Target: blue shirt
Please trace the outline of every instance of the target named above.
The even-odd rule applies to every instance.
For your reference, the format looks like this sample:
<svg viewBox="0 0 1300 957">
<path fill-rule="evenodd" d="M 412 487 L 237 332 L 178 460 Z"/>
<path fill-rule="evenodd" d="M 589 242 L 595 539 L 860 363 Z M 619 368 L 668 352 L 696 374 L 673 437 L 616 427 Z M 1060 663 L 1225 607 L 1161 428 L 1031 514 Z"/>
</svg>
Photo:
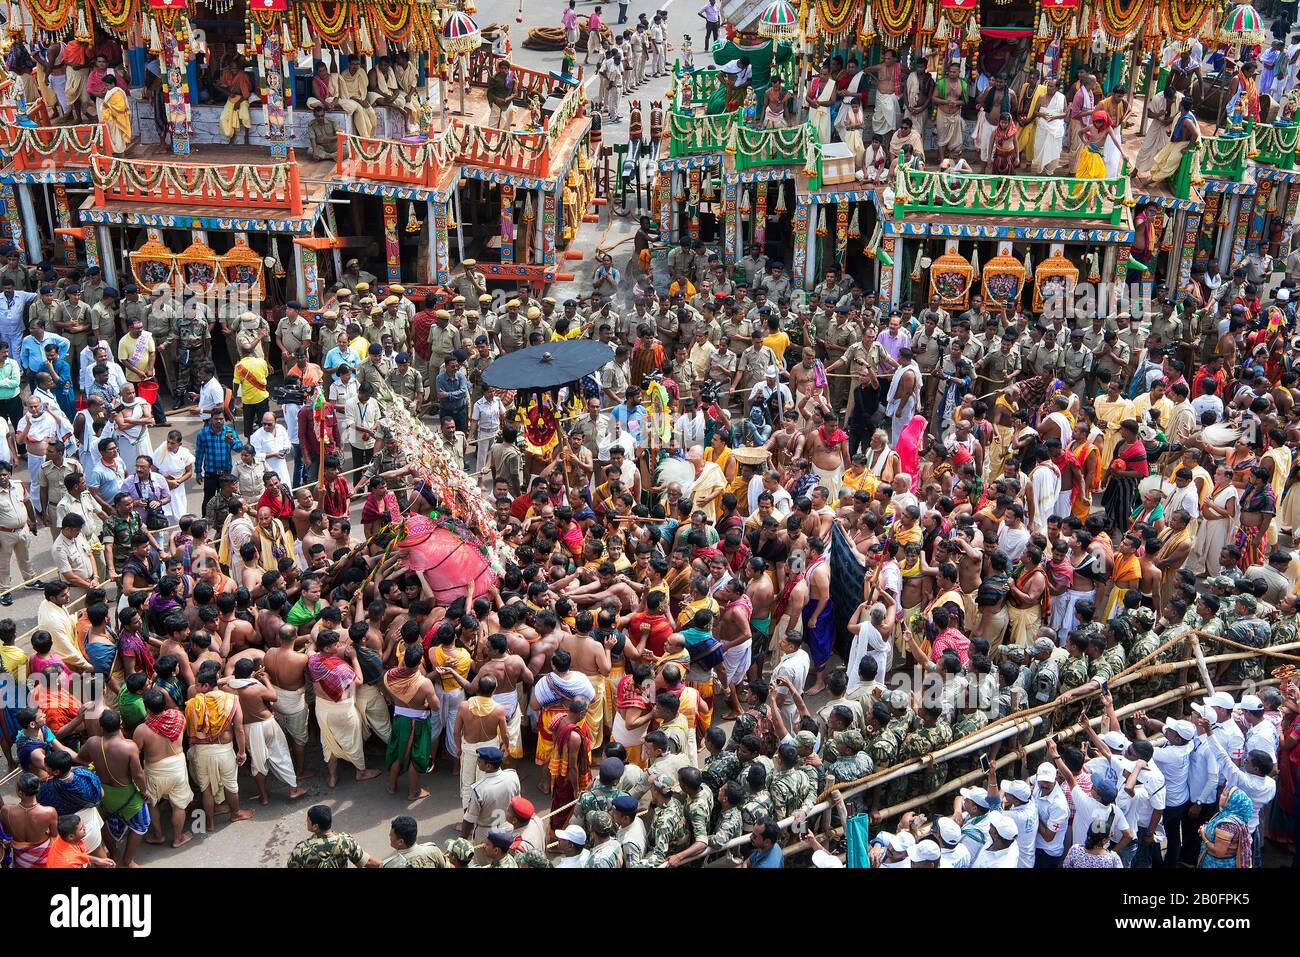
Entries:
<svg viewBox="0 0 1300 957">
<path fill-rule="evenodd" d="M 69 341 L 61 335 L 47 331 L 43 339 L 38 341 L 33 335 L 23 336 L 19 352 L 19 361 L 23 368 L 33 374 L 44 369 L 45 363 L 45 346 L 51 344 L 58 346 L 58 357 L 66 360 L 69 350 Z"/>
<path fill-rule="evenodd" d="M 336 347 L 327 354 L 324 364 L 324 369 L 329 370 L 345 364 L 351 367 L 354 371 L 358 369 L 360 360 L 350 348 L 341 349 Z"/>
<path fill-rule="evenodd" d="M 235 431 L 229 424 L 224 424 L 221 432 L 214 432 L 208 424 L 200 429 L 195 438 L 195 460 L 194 473 L 196 478 L 209 474 L 215 475 L 231 472 L 233 464 L 233 454 L 241 449 L 243 443 Z M 234 440 L 228 443 L 225 436 L 229 436 Z"/>
<path fill-rule="evenodd" d="M 748 867 L 753 868 L 784 868 L 783 853 L 780 845 L 774 844 L 771 848 L 765 851 L 754 850 L 748 857 Z"/>
<path fill-rule="evenodd" d="M 126 478 L 125 466 L 121 473 L 105 466 L 101 460 L 90 474 L 88 481 L 89 486 L 95 489 L 103 501 L 111 504 L 114 497 L 122 490 Z M 122 465 L 120 457 L 115 464 Z"/>
<path fill-rule="evenodd" d="M 441 395 L 441 407 L 443 411 L 458 411 L 466 407 L 468 403 L 469 384 L 466 376 L 463 372 L 458 370 L 454 377 L 448 376 L 446 372 L 439 373 L 435 381 L 435 388 Z"/>
<path fill-rule="evenodd" d="M 638 405 L 630 410 L 624 402 L 615 407 L 610 413 L 611 418 L 617 422 L 622 430 L 628 432 L 637 444 L 642 445 L 644 438 L 644 427 L 649 414 L 643 405 Z"/>
</svg>

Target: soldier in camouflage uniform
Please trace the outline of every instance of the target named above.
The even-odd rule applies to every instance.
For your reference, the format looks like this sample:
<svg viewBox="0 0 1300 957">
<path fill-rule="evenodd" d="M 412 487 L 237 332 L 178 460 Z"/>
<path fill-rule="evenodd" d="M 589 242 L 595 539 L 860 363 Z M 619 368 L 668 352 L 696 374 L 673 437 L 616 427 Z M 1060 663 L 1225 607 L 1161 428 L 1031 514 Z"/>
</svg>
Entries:
<svg viewBox="0 0 1300 957">
<path fill-rule="evenodd" d="M 713 852 L 721 850 L 726 844 L 745 833 L 747 829 L 742 811 L 745 795 L 744 787 L 738 782 L 733 780 L 726 783 L 718 794 L 718 803 L 720 810 L 717 822 L 707 838 L 708 851 Z"/>
<path fill-rule="evenodd" d="M 1070 635 L 1067 641 L 1069 656 L 1061 668 L 1059 688 L 1061 694 L 1067 694 L 1085 685 L 1089 678 L 1089 662 L 1087 651 L 1090 643 L 1088 638 L 1077 628 Z M 1059 708 L 1054 713 L 1054 727 L 1058 729 L 1075 723 L 1082 709 L 1082 704 L 1070 704 Z"/>
<path fill-rule="evenodd" d="M 900 760 L 905 761 L 923 757 L 951 743 L 953 739 L 952 728 L 942 717 L 941 709 L 937 704 L 923 705 L 921 709 L 921 727 L 910 733 L 903 739 L 899 756 Z M 902 780 L 911 782 L 910 790 L 911 796 L 920 796 L 934 791 L 946 781 L 948 773 L 947 765 L 941 763 L 925 769 L 924 773 L 910 775 Z"/>
<path fill-rule="evenodd" d="M 889 727 L 892 719 L 888 706 L 878 700 L 873 700 L 866 722 L 867 732 L 867 750 L 874 765 L 878 768 L 889 767 L 898 762 L 898 754 L 901 743 L 901 737 Z"/>
<path fill-rule="evenodd" d="M 409 816 L 399 816 L 393 820 L 390 830 L 390 842 L 396 852 L 382 862 L 382 868 L 449 868 L 448 864 L 442 850 L 433 842 L 417 842 L 418 826 L 414 818 Z"/>
<path fill-rule="evenodd" d="M 835 783 L 846 783 L 854 781 L 872 773 L 875 769 L 874 761 L 866 749 L 866 743 L 861 733 L 853 728 L 835 733 L 825 751 L 824 758 L 829 765 L 828 772 L 829 778 Z"/>
<path fill-rule="evenodd" d="M 639 863 L 639 867 L 657 867 L 663 864 L 670 855 L 683 851 L 689 846 L 691 833 L 685 805 L 680 797 L 674 793 L 675 783 L 663 775 L 655 775 L 651 782 L 650 790 L 652 814 L 647 854 Z"/>
<path fill-rule="evenodd" d="M 761 823 L 774 818 L 774 807 L 771 795 L 767 788 L 767 769 L 760 765 L 752 764 L 746 774 L 745 783 L 747 790 L 745 799 L 740 808 L 745 829 L 749 829 L 756 823 Z"/>
<path fill-rule="evenodd" d="M 172 317 L 167 346 L 175 349 L 175 369 L 176 375 L 173 396 L 176 407 L 181 407 L 197 397 L 203 384 L 199 370 L 203 362 L 209 358 L 211 333 L 205 310 L 202 305 L 192 300 L 185 304 L 180 313 Z"/>
<path fill-rule="evenodd" d="M 715 793 L 704 785 L 701 772 L 696 767 L 688 766 L 678 770 L 678 782 L 684 798 L 688 825 L 690 830 L 692 846 L 706 844 L 710 835 L 715 806 Z"/>
<path fill-rule="evenodd" d="M 1131 682 L 1118 690 L 1117 703 L 1121 704 L 1144 699 L 1160 691 L 1166 678 L 1157 675 L 1142 680 Z M 1157 635 L 1149 625 L 1130 646 L 1129 657 L 1135 663 L 1156 651 L 1162 642 L 1174 636 L 1167 631 Z M 1186 603 L 1180 598 L 1174 598 L 1167 604 L 1176 611 L 1177 620 L 1181 621 L 1186 609 Z M 1161 662 L 1160 658 L 1156 657 L 1147 662 L 1143 667 Z M 1140 610 L 1150 613 L 1150 609 L 1144 608 Z M 1179 649 L 1180 645 L 1174 645 L 1173 649 Z"/>
<path fill-rule="evenodd" d="M 1300 638 L 1300 597 L 1295 594 L 1288 594 L 1281 599 L 1279 610 L 1280 616 L 1273 624 L 1270 645 L 1278 645 L 1294 642 Z"/>
<path fill-rule="evenodd" d="M 772 780 L 770 788 L 774 809 L 774 819 L 781 820 L 787 818 L 797 811 L 805 811 L 813 806 L 815 797 L 807 776 L 799 767 L 799 757 L 796 747 L 787 742 L 779 747 L 776 755 L 777 771 Z"/>
<path fill-rule="evenodd" d="M 827 770 L 816 753 L 817 736 L 812 730 L 800 730 L 795 737 L 795 745 L 799 760 L 797 767 L 807 778 L 811 792 L 815 795 L 819 794 L 826 788 Z"/>
<path fill-rule="evenodd" d="M 1271 629 L 1268 623 L 1258 616 L 1256 596 L 1246 594 L 1236 595 L 1235 602 L 1237 619 L 1225 629 L 1224 635 L 1233 641 L 1256 648 L 1268 647 L 1271 640 Z M 1266 674 L 1263 656 L 1254 656 L 1248 659 L 1231 661 L 1221 676 L 1222 683 L 1231 684 L 1262 680 Z M 1241 650 L 1231 647 L 1232 652 Z"/>
<path fill-rule="evenodd" d="M 918 719 L 911 707 L 911 701 L 906 691 L 896 689 L 890 692 L 885 703 L 889 706 L 891 716 L 886 726 L 900 741 L 910 732 L 919 726 Z"/>
<path fill-rule="evenodd" d="M 357 867 L 380 867 L 380 862 L 362 850 L 353 837 L 346 833 L 332 831 L 332 812 L 327 805 L 316 805 L 308 810 L 307 826 L 311 836 L 296 844 L 290 854 L 287 866 L 291 869 L 345 869 L 349 863 Z"/>
<path fill-rule="evenodd" d="M 600 869 L 615 869 L 624 867 L 625 858 L 622 844 L 617 837 L 618 828 L 608 810 L 593 810 L 587 817 L 589 834 L 593 836 L 594 842 L 586 867 Z"/>
<path fill-rule="evenodd" d="M 597 780 L 579 796 L 575 807 L 574 822 L 580 824 L 590 833 L 592 829 L 590 819 L 595 812 L 607 812 L 611 810 L 614 799 L 627 793 L 618 786 L 623 775 L 625 766 L 623 760 L 611 757 L 603 760 L 599 767 Z"/>
<path fill-rule="evenodd" d="M 705 762 L 702 771 L 703 781 L 716 795 L 727 782 L 736 780 L 740 771 L 740 760 L 733 750 L 725 750 L 726 732 L 720 727 L 714 726 L 709 728 L 705 738 Z"/>
</svg>

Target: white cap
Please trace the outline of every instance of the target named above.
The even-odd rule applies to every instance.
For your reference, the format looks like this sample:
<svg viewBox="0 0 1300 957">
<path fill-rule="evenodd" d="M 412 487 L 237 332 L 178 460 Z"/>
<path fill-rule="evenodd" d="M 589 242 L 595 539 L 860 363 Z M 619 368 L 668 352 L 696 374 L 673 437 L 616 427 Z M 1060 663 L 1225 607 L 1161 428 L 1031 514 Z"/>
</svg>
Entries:
<svg viewBox="0 0 1300 957">
<path fill-rule="evenodd" d="M 1230 693 L 1220 691 L 1212 694 L 1203 699 L 1205 704 L 1215 708 L 1219 708 L 1231 711 L 1236 705 Z"/>
<path fill-rule="evenodd" d="M 1014 819 L 1005 813 L 994 811 L 989 816 L 990 827 L 1006 840 L 1014 840 L 1018 835 L 1018 828 Z"/>
<path fill-rule="evenodd" d="M 1258 696 L 1251 694 L 1247 694 L 1242 697 L 1238 705 L 1241 710 L 1254 712 L 1264 710 L 1264 706 L 1262 701 Z"/>
<path fill-rule="evenodd" d="M 964 799 L 969 800 L 981 807 L 986 808 L 990 807 L 990 799 L 987 790 L 981 787 L 973 787 L 971 788 L 963 788 L 959 792 Z"/>
<path fill-rule="evenodd" d="M 1217 715 L 1212 708 L 1208 705 L 1193 703 L 1189 705 L 1193 712 L 1208 721 L 1212 722 L 1217 721 Z"/>
<path fill-rule="evenodd" d="M 1195 727 L 1190 721 L 1170 718 L 1164 722 L 1164 727 L 1166 731 L 1172 731 L 1185 741 L 1192 741 L 1197 735 Z"/>
<path fill-rule="evenodd" d="M 1020 780 L 1005 780 L 1000 783 L 1000 790 L 1005 794 L 1010 796 L 1023 803 L 1029 801 L 1032 797 L 1032 788 L 1027 782 Z"/>
<path fill-rule="evenodd" d="M 824 850 L 819 849 L 814 851 L 811 858 L 814 868 L 844 868 L 845 864 L 836 856 Z"/>
<path fill-rule="evenodd" d="M 905 852 L 910 848 L 916 844 L 915 840 L 911 833 L 905 831 L 900 833 L 881 832 L 880 836 L 887 841 L 891 849 L 897 852 Z"/>
<path fill-rule="evenodd" d="M 769 365 L 766 370 L 766 377 L 771 378 L 777 378 L 779 374 L 778 366 L 774 365 Z"/>
<path fill-rule="evenodd" d="M 1058 777 L 1057 771 L 1053 763 L 1049 762 L 1041 762 L 1036 772 L 1035 779 L 1040 782 L 1055 783 Z"/>
<path fill-rule="evenodd" d="M 587 842 L 587 836 L 585 830 L 580 826 L 571 824 L 555 832 L 557 839 L 566 840 L 577 846 L 585 846 Z"/>
<path fill-rule="evenodd" d="M 954 845 L 960 842 L 961 838 L 961 830 L 958 824 L 950 817 L 943 817 L 938 819 L 937 824 L 939 835 L 945 845 Z"/>
<path fill-rule="evenodd" d="M 1130 742 L 1124 734 L 1118 731 L 1109 731 L 1101 736 L 1101 741 L 1113 752 L 1126 750 L 1130 746 Z"/>
<path fill-rule="evenodd" d="M 941 858 L 941 849 L 937 843 L 929 839 L 925 839 L 915 844 L 908 849 L 908 857 L 912 862 L 937 861 Z"/>
</svg>

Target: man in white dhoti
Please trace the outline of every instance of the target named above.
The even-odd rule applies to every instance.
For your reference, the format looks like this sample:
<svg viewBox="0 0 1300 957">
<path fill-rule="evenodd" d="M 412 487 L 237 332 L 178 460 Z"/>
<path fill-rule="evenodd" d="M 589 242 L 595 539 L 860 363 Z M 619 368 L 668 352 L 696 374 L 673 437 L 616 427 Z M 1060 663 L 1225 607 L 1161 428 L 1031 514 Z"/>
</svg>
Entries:
<svg viewBox="0 0 1300 957">
<path fill-rule="evenodd" d="M 1170 141 L 1173 124 L 1177 117 L 1173 100 L 1174 94 L 1167 88 L 1155 93 L 1148 101 L 1147 112 L 1148 124 L 1143 142 L 1135 163 L 1135 170 L 1150 169 L 1157 155 Z"/>
<path fill-rule="evenodd" d="M 1030 509 L 1030 532 L 1046 535 L 1049 517 L 1056 513 L 1061 491 L 1061 477 L 1059 468 L 1052 462 L 1044 446 L 1039 446 L 1040 459 L 1029 475 L 1031 488 Z"/>
<path fill-rule="evenodd" d="M 371 83 L 375 93 L 374 106 L 388 109 L 396 116 L 404 131 L 418 128 L 421 111 L 418 101 L 408 97 L 402 88 L 400 79 L 390 57 L 384 56 L 377 60 L 372 72 Z"/>
<path fill-rule="evenodd" d="M 308 657 L 308 669 L 316 694 L 316 717 L 320 733 L 322 752 L 327 765 L 327 785 L 334 788 L 337 784 L 339 758 L 355 766 L 358 781 L 368 780 L 380 775 L 380 769 L 365 769 L 363 722 L 356 702 L 355 687 L 364 681 L 353 647 L 340 648 L 338 631 L 326 630 L 319 633 L 316 640 L 317 653 Z"/>
<path fill-rule="evenodd" d="M 863 73 L 873 76 L 877 84 L 872 119 L 872 130 L 884 137 L 898 128 L 900 121 L 900 105 L 898 93 L 901 83 L 901 67 L 893 50 L 885 48 L 882 63 L 863 69 Z"/>
<path fill-rule="evenodd" d="M 923 57 L 916 60 L 904 83 L 903 97 L 906 114 L 912 121 L 914 130 L 921 134 L 923 141 L 930 145 L 934 138 L 930 131 L 929 117 L 936 86 L 935 80 L 928 70 L 928 61 Z"/>
<path fill-rule="evenodd" d="M 1066 106 L 1064 94 L 1060 91 L 1058 81 L 1054 76 L 1046 79 L 1046 91 L 1039 101 L 1035 121 L 1034 150 L 1032 158 L 1032 169 L 1035 174 L 1045 174 L 1054 169 L 1061 157 L 1066 129 Z"/>
<path fill-rule="evenodd" d="M 328 73 L 323 63 L 318 66 L 317 76 L 313 78 L 313 92 L 317 94 L 308 101 L 308 108 L 314 108 L 316 102 L 322 103 L 327 110 L 342 110 L 349 116 L 354 135 L 367 138 L 374 135 L 377 119 L 373 103 L 379 97 L 370 91 L 367 73 L 362 67 L 361 58 L 353 56 L 350 61 L 348 69 L 342 73 Z M 320 90 L 324 79 L 325 91 Z"/>
<path fill-rule="evenodd" d="M 220 679 L 219 684 L 239 696 L 243 712 L 248 756 L 262 804 L 270 803 L 267 788 L 267 773 L 272 772 L 289 786 L 290 799 L 304 796 L 306 789 L 299 786 L 285 734 L 273 716 L 272 706 L 277 696 L 264 670 L 256 670 L 253 659 L 245 658 L 235 662 L 233 677 Z"/>
<path fill-rule="evenodd" d="M 896 445 L 903 429 L 911 420 L 919 407 L 922 384 L 922 375 L 919 366 L 914 360 L 912 350 L 905 346 L 899 350 L 898 360 L 899 364 L 892 377 L 887 395 L 886 413 L 890 416 L 891 430 L 891 445 Z"/>
</svg>

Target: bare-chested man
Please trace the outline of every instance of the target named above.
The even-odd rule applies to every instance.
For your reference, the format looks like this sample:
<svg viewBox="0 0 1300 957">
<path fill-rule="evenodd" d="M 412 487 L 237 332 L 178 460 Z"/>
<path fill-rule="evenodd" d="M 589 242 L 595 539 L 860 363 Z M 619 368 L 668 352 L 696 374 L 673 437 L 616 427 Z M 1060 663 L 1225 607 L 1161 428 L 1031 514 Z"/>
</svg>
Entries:
<svg viewBox="0 0 1300 957">
<path fill-rule="evenodd" d="M 508 742 L 509 734 L 505 709 L 493 699 L 497 687 L 495 679 L 490 676 L 479 676 L 476 682 L 478 694 L 466 697 L 457 710 L 452 738 L 459 741 L 460 763 L 460 795 L 462 808 L 468 807 L 472 788 L 478 776 L 478 753 L 480 748 L 499 747 L 504 742 Z"/>
<path fill-rule="evenodd" d="M 263 660 L 263 667 L 276 693 L 274 704 L 275 718 L 288 739 L 296 775 L 299 780 L 312 776 L 315 772 L 307 772 L 304 768 L 305 747 L 308 735 L 309 710 L 306 703 L 307 668 L 309 657 L 302 649 L 308 642 L 307 636 L 299 636 L 292 625 L 283 625 L 278 634 L 278 644 L 268 649 Z"/>
<path fill-rule="evenodd" d="M 611 659 L 610 650 L 617 641 L 617 635 L 613 634 L 598 636 L 592 633 L 594 619 L 590 611 L 583 611 L 575 618 L 575 632 L 563 635 L 559 647 L 571 655 L 571 668 L 587 676 L 596 692 L 595 698 L 590 705 L 590 713 L 594 716 L 603 715 L 608 689 L 607 677 L 611 669 Z M 603 721 L 593 720 L 589 725 L 592 750 L 598 749 L 603 743 Z"/>
<path fill-rule="evenodd" d="M 409 641 L 404 648 L 401 666 L 390 669 L 384 674 L 384 687 L 394 703 L 394 713 L 386 760 L 388 771 L 387 790 L 395 795 L 398 779 L 404 770 L 407 775 L 409 800 L 414 801 L 427 797 L 429 792 L 420 785 L 420 775 L 432 770 L 432 740 L 430 715 L 440 707 L 433 681 L 419 668 L 425 650 L 418 640 L 418 626 L 414 626 L 416 640 Z"/>
<path fill-rule="evenodd" d="M 294 490 L 294 508 L 291 514 L 291 520 L 295 538 L 301 541 L 307 534 L 314 522 L 313 515 L 318 509 L 313 493 L 308 486 Z M 322 511 L 320 519 L 323 527 L 324 516 Z"/>
<path fill-rule="evenodd" d="M 771 617 L 775 595 L 774 581 L 767 562 L 760 557 L 753 557 L 746 563 L 745 570 L 747 575 L 745 592 L 752 606 L 750 625 L 752 636 L 751 654 L 752 660 L 749 670 L 749 678 L 754 681 L 761 676 L 770 645 L 773 624 Z"/>
<path fill-rule="evenodd" d="M 200 795 L 208 831 L 213 830 L 216 804 L 224 798 L 231 815 L 232 823 L 252 818 L 253 810 L 240 808 L 238 792 L 238 768 L 247 759 L 246 742 L 241 708 L 237 696 L 217 688 L 219 669 L 215 664 L 206 664 L 199 667 L 195 677 L 195 694 L 187 701 L 185 712 L 194 777 L 201 790 Z"/>
<path fill-rule="evenodd" d="M 29 772 L 19 773 L 17 781 L 18 805 L 6 804 L 0 807 L 0 824 L 12 840 L 14 869 L 42 868 L 46 866 L 51 843 L 57 835 L 58 812 L 54 808 L 39 804 L 37 797 L 41 781 L 37 774 Z"/>
<path fill-rule="evenodd" d="M 173 836 L 171 847 L 176 848 L 189 842 L 193 836 L 185 831 L 186 810 L 193 799 L 183 745 L 185 717 L 179 709 L 172 707 L 165 693 L 155 687 L 144 691 L 143 702 L 147 713 L 144 721 L 133 730 L 132 738 L 140 750 L 150 804 L 151 823 L 146 843 L 163 844 L 165 840 L 158 809 L 163 801 L 169 802 Z"/>
<path fill-rule="evenodd" d="M 259 637 L 254 625 L 235 615 L 236 600 L 233 592 L 217 596 L 216 600 L 219 616 L 214 632 L 226 655 L 233 655 L 255 644 Z"/>
<path fill-rule="evenodd" d="M 142 839 L 149 829 L 151 820 L 146 779 L 141 762 L 140 749 L 131 739 L 122 736 L 120 718 L 116 712 L 105 710 L 99 717 L 101 734 L 88 737 L 78 753 L 77 763 L 92 767 L 101 779 L 104 794 L 99 809 L 112 834 L 126 837 L 121 860 L 123 866 L 136 868 L 134 858 Z"/>
<path fill-rule="evenodd" d="M 284 731 L 274 719 L 273 707 L 278 695 L 261 663 L 261 653 L 254 659 L 251 649 L 233 664 L 232 677 L 219 679 L 219 686 L 235 692 L 240 702 L 248 744 L 248 751 L 261 805 L 269 804 L 269 794 L 266 783 L 268 770 L 273 772 L 289 786 L 288 798 L 295 799 L 306 794 L 306 789 L 299 786 Z"/>
<path fill-rule="evenodd" d="M 287 612 L 289 605 L 287 593 L 277 588 L 266 596 L 265 606 L 258 609 L 255 621 L 255 627 L 263 648 L 273 648 L 278 643 L 281 630 L 285 624 L 284 616 Z"/>
<path fill-rule="evenodd" d="M 764 446 L 771 456 L 773 463 L 778 470 L 784 471 L 789 468 L 796 459 L 802 457 L 805 441 L 805 434 L 798 429 L 798 413 L 792 409 L 787 409 L 782 416 L 782 429 L 774 431 Z"/>
<path fill-rule="evenodd" d="M 328 520 L 323 510 L 317 507 L 310 511 L 307 525 L 299 536 L 299 540 L 304 563 L 311 565 L 307 560 L 314 545 L 322 545 L 327 555 L 331 553 L 333 548 L 329 532 Z M 296 522 L 297 510 L 295 510 L 294 517 Z"/>
</svg>

